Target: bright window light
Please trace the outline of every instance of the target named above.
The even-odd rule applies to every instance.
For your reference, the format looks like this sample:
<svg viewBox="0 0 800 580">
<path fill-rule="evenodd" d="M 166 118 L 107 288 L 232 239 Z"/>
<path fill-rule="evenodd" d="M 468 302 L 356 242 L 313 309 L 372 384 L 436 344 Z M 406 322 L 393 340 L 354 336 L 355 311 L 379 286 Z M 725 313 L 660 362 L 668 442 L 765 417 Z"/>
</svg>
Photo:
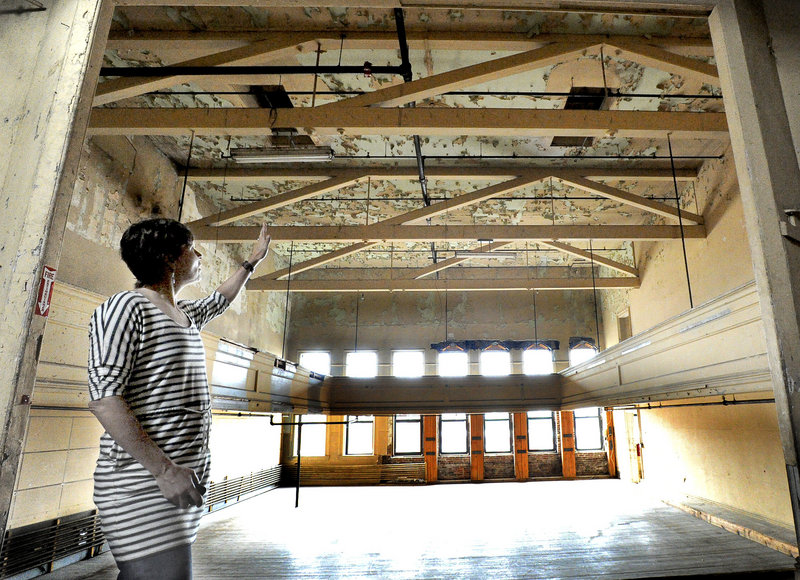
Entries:
<svg viewBox="0 0 800 580">
<path fill-rule="evenodd" d="M 422 453 L 422 424 L 421 415 L 417 414 L 403 414 L 399 415 L 395 415 L 394 430 L 394 452 L 398 455 L 418 455 Z"/>
<path fill-rule="evenodd" d="M 377 375 L 377 353 L 374 351 L 356 351 L 347 353 L 345 363 L 346 367 L 345 372 L 346 376 L 351 377 L 359 377 L 363 378 L 374 377 Z"/>
<path fill-rule="evenodd" d="M 536 375 L 551 374 L 554 372 L 553 357 L 553 353 L 550 349 L 542 348 L 531 348 L 522 352 L 523 366 L 523 372 L 527 375 Z"/>
<path fill-rule="evenodd" d="M 306 351 L 299 354 L 299 365 L 307 369 L 324 375 L 330 375 L 330 353 L 321 351 Z"/>
<path fill-rule="evenodd" d="M 482 351 L 480 354 L 480 371 L 483 376 L 505 376 L 510 374 L 511 368 L 511 361 L 510 352 L 506 351 L 494 350 L 496 351 Z"/>
<path fill-rule="evenodd" d="M 469 372 L 469 367 L 468 354 L 465 352 L 456 351 L 452 352 L 441 352 L 438 356 L 438 370 L 440 376 L 466 376 Z"/>
<path fill-rule="evenodd" d="M 236 388 L 247 388 L 248 371 L 255 352 L 220 339 L 215 359 L 212 369 L 211 384 Z"/>
<path fill-rule="evenodd" d="M 603 449 L 602 423 L 603 423 L 601 409 L 597 407 L 578 409 L 574 411 L 575 427 L 575 437 L 576 449 L 581 450 L 599 450 Z"/>
<path fill-rule="evenodd" d="M 570 367 L 584 362 L 594 357 L 597 353 L 596 349 L 587 347 L 577 348 L 570 349 L 569 353 L 569 357 Z"/>
<path fill-rule="evenodd" d="M 393 351 L 392 356 L 392 372 L 395 377 L 420 377 L 424 375 L 424 351 L 404 350 L 402 351 Z"/>
<path fill-rule="evenodd" d="M 466 454 L 468 449 L 467 446 L 467 421 L 466 414 L 462 413 L 451 413 L 449 414 L 442 414 L 440 418 L 440 450 L 442 454 Z"/>
<path fill-rule="evenodd" d="M 495 413 L 486 413 L 484 416 L 484 449 L 486 453 L 507 453 L 511 452 L 511 441 L 510 418 L 509 413 L 500 412 Z"/>
<path fill-rule="evenodd" d="M 301 453 L 302 457 L 314 457 L 325 456 L 326 448 L 326 424 L 313 424 L 316 423 L 325 423 L 328 418 L 324 415 L 303 415 L 302 422 Z M 294 455 L 297 456 L 297 447 L 299 427 L 295 425 Z"/>
<path fill-rule="evenodd" d="M 555 451 L 555 423 L 553 413 L 549 411 L 530 411 L 527 413 L 528 419 L 528 449 L 531 451 Z"/>
<path fill-rule="evenodd" d="M 373 455 L 373 435 L 374 417 L 370 416 L 347 416 L 348 423 L 345 426 L 345 455 Z"/>
</svg>

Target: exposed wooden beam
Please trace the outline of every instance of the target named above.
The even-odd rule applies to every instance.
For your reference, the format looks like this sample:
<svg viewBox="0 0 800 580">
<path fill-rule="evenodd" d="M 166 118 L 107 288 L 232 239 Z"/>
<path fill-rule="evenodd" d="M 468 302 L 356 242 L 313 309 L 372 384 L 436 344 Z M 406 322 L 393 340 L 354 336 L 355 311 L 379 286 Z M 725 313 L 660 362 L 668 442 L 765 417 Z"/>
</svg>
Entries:
<svg viewBox="0 0 800 580">
<path fill-rule="evenodd" d="M 468 193 L 459 195 L 445 201 L 411 211 L 395 217 L 384 220 L 375 225 L 384 226 L 398 224 L 411 224 L 452 211 L 486 200 L 521 189 L 543 178 L 527 177 L 520 177 Z"/>
<path fill-rule="evenodd" d="M 518 178 L 503 183 L 481 189 L 471 193 L 458 196 L 452 199 L 405 213 L 374 224 L 385 226 L 398 225 L 429 218 L 451 210 L 467 206 L 520 188 L 531 183 L 531 178 Z M 293 268 L 292 272 L 304 271 L 373 246 L 378 242 L 361 242 L 306 261 Z M 264 276 L 269 279 L 281 279 L 290 275 L 289 269 L 285 268 Z M 273 228 L 269 228 L 271 233 Z"/>
<path fill-rule="evenodd" d="M 365 177 L 364 173 L 360 171 L 341 172 L 337 177 L 335 177 L 288 192 L 272 196 L 263 201 L 250 203 L 243 206 L 208 216 L 187 224 L 192 229 L 202 226 L 218 226 L 228 224 L 234 221 L 288 205 L 347 186 Z"/>
<path fill-rule="evenodd" d="M 652 200 L 600 183 L 580 177 L 569 178 L 556 172 L 554 178 L 565 184 L 588 192 L 633 206 L 672 219 L 680 219 L 692 224 L 703 224 L 703 217 L 699 215 L 676 208 L 657 201 Z"/>
<path fill-rule="evenodd" d="M 345 247 L 302 262 L 292 266 L 291 268 L 284 268 L 272 272 L 268 274 L 251 279 L 251 283 L 260 280 L 282 280 L 299 273 L 310 270 L 339 259 L 367 249 L 379 244 L 379 242 L 362 242 L 360 243 L 352 244 Z"/>
<path fill-rule="evenodd" d="M 544 241 L 538 241 L 537 245 L 553 248 L 574 256 L 587 259 L 593 262 L 636 277 L 639 275 L 638 269 L 608 258 L 603 257 L 573 246 L 559 242 L 553 241 L 548 242 Z"/>
<path fill-rule="evenodd" d="M 196 66 L 213 67 L 217 66 L 259 64 L 265 61 L 296 54 L 298 45 L 313 41 L 315 35 L 311 33 L 275 33 L 263 40 L 259 40 L 245 46 L 177 63 L 173 66 Z M 201 79 L 204 77 L 165 76 L 163 77 L 129 77 L 112 79 L 98 84 L 93 104 L 97 106 L 158 90 L 175 86 L 188 81 Z"/>
<path fill-rule="evenodd" d="M 409 82 L 392 86 L 322 106 L 327 109 L 364 106 L 398 107 L 447 92 L 491 81 L 519 73 L 556 64 L 579 55 L 592 45 L 584 43 L 571 44 L 557 43 L 520 53 L 433 75 Z"/>
<path fill-rule="evenodd" d="M 483 280 L 471 278 L 462 280 L 429 279 L 425 280 L 392 279 L 344 280 L 292 280 L 288 285 L 289 292 L 375 292 L 404 291 L 415 292 L 446 291 L 520 291 L 537 289 L 542 290 L 556 290 L 579 289 L 592 290 L 594 281 L 590 278 L 533 278 L 504 279 L 488 278 Z M 597 289 L 638 288 L 641 280 L 631 277 L 615 277 L 613 278 L 595 278 L 594 284 Z M 287 282 L 278 280 L 259 279 L 248 282 L 247 289 L 253 291 L 287 291 Z"/>
<path fill-rule="evenodd" d="M 548 241 L 555 240 L 580 240 L 651 241 L 681 238 L 681 228 L 677 225 L 472 225 L 425 226 L 373 224 L 368 226 L 272 226 L 269 231 L 273 241 L 330 242 L 334 243 L 371 241 L 378 242 L 416 242 L 491 239 L 495 241 L 536 240 Z M 213 227 L 204 226 L 195 228 L 193 232 L 197 241 L 214 241 L 226 243 L 250 243 L 258 236 L 259 226 L 229 226 Z M 704 226 L 683 226 L 684 237 L 690 239 L 703 239 L 706 235 Z"/>
<path fill-rule="evenodd" d="M 294 164 L 288 167 L 230 168 L 225 169 L 201 168 L 190 168 L 188 172 L 189 181 L 236 182 L 247 182 L 281 180 L 302 180 L 332 178 L 349 169 L 345 167 L 320 166 L 316 165 L 300 166 Z M 425 172 L 428 179 L 445 179 L 460 180 L 464 179 L 485 180 L 526 176 L 540 178 L 548 178 L 555 172 L 551 169 L 532 170 L 519 166 L 515 167 L 503 166 L 492 167 L 474 166 L 455 167 L 430 165 L 426 163 Z M 558 169 L 559 174 L 569 177 L 584 177 L 590 179 L 652 181 L 672 180 L 672 171 L 667 168 L 602 168 L 584 167 L 572 169 Z M 370 178 L 380 180 L 419 180 L 418 167 L 376 167 L 364 166 L 361 170 Z M 690 181 L 697 178 L 698 170 L 694 168 L 676 169 L 676 176 L 679 181 Z"/>
<path fill-rule="evenodd" d="M 580 0 L 567 6 L 561 0 L 448 0 L 444 2 L 433 1 L 417 3 L 412 3 L 412 7 L 435 9 L 480 9 L 502 11 L 543 11 L 612 14 L 637 14 L 651 16 L 657 14 L 666 16 L 695 18 L 707 16 L 715 4 L 716 0 Z M 220 6 L 220 0 L 115 0 L 116 4 L 122 6 Z M 272 8 L 308 8 L 308 0 L 224 0 L 225 6 L 240 6 Z M 408 3 L 395 0 L 362 0 L 358 6 L 364 8 L 382 8 L 409 7 Z M 314 6 L 324 8 L 352 8 L 352 0 L 316 0 Z"/>
<path fill-rule="evenodd" d="M 685 56 L 673 53 L 658 47 L 637 41 L 631 42 L 617 37 L 613 42 L 607 42 L 607 45 L 618 50 L 618 55 L 648 67 L 652 67 L 670 72 L 678 72 L 684 75 L 696 77 L 703 82 L 716 86 L 720 85 L 719 75 L 716 66 Z"/>
<path fill-rule="evenodd" d="M 449 268 L 472 259 L 474 259 L 469 257 L 455 257 L 439 261 L 426 267 L 413 269 L 409 272 L 405 272 L 398 278 L 403 279 L 420 279 L 432 274 Z M 492 252 L 503 247 L 507 247 L 512 242 L 494 242 L 472 251 L 487 252 Z"/>
<path fill-rule="evenodd" d="M 552 43 L 591 44 L 626 42 L 656 46 L 671 52 L 699 56 L 713 56 L 713 47 L 709 37 L 650 36 L 644 37 L 609 35 L 592 35 L 547 33 L 531 36 L 526 32 L 500 31 L 471 31 L 467 34 L 457 30 L 417 30 L 409 29 L 406 33 L 409 49 L 447 51 L 478 50 L 518 52 L 531 50 Z M 190 31 L 128 30 L 116 30 L 111 32 L 106 48 L 110 50 L 147 50 L 157 54 L 164 50 L 187 52 L 193 51 L 218 52 L 240 47 L 262 40 L 281 31 L 218 31 L 202 30 Z M 372 30 L 349 30 L 346 37 L 345 49 L 356 50 L 395 50 L 398 44 L 396 31 Z M 341 31 L 330 28 L 312 31 L 322 51 L 339 51 L 341 44 Z M 299 45 L 298 51 L 308 50 Z M 289 34 L 303 34 L 311 30 Z"/>
<path fill-rule="evenodd" d="M 328 109 L 311 107 L 286 109 L 218 109 L 201 108 L 185 109 L 95 108 L 91 113 L 89 135 L 189 135 L 193 129 L 199 135 L 260 135 L 272 127 L 298 127 L 311 128 L 319 134 L 342 135 L 465 135 L 522 136 L 527 137 L 584 135 L 588 137 L 601 137 L 611 134 L 621 137 L 666 138 L 669 134 L 674 139 L 728 139 L 725 113 L 633 111 L 466 108 L 381 108 L 347 107 L 337 108 L 334 116 Z"/>
</svg>

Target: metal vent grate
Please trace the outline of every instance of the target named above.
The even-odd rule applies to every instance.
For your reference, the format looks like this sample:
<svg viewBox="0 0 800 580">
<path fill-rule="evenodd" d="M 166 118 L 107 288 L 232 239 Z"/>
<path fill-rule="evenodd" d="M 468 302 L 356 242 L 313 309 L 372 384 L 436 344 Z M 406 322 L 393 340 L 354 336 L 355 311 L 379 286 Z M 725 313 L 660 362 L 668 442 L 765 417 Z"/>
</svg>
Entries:
<svg viewBox="0 0 800 580">
<path fill-rule="evenodd" d="M 2 562 L 0 569 L 0 577 L 4 578 L 28 570 L 41 569 L 43 573 L 51 571 L 53 563 L 63 558 L 83 551 L 87 551 L 87 556 L 92 556 L 105 540 L 99 526 L 99 521 L 95 510 L 11 530 L 6 533 L 0 558 Z"/>
<path fill-rule="evenodd" d="M 7 578 L 26 571 L 40 570 L 42 574 L 52 571 L 55 562 L 85 551 L 86 558 L 95 556 L 104 541 L 96 511 L 90 511 L 7 531 L 0 556 L 0 578 Z M 277 466 L 239 477 L 210 483 L 206 502 L 209 512 L 237 502 L 249 493 L 276 488 L 280 480 L 281 466 Z"/>
</svg>

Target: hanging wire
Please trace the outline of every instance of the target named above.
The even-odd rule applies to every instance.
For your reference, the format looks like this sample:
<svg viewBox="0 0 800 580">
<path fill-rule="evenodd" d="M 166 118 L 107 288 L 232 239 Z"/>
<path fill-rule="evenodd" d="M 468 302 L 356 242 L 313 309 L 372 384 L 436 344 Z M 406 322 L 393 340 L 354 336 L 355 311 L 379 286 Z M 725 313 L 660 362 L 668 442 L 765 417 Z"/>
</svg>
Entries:
<svg viewBox="0 0 800 580">
<path fill-rule="evenodd" d="M 596 326 L 596 347 L 599 353 L 600 348 L 599 331 L 599 323 L 598 308 L 596 284 L 594 266 L 592 242 L 593 241 L 589 240 L 589 246 L 591 266 L 592 279 L 592 283 L 594 306 L 594 311 Z"/>
<path fill-rule="evenodd" d="M 670 137 L 669 134 L 667 136 L 674 188 L 678 219 L 680 231 L 684 262 L 686 274 L 687 285 L 689 297 L 690 309 L 693 308 L 693 300 L 687 255 L 685 237 L 680 205 L 680 197 L 678 189 L 676 170 L 674 160 Z"/>
<path fill-rule="evenodd" d="M 609 92 L 606 76 L 605 63 L 603 47 L 601 44 L 600 51 L 601 67 L 602 73 L 604 93 L 604 97 L 608 98 Z"/>
<path fill-rule="evenodd" d="M 368 176 L 368 185 L 366 203 L 366 219 L 365 217 L 366 222 L 365 225 L 369 225 L 370 198 L 371 188 L 371 176 Z"/>
<path fill-rule="evenodd" d="M 290 285 L 292 269 L 293 255 L 293 241 L 292 239 L 290 247 L 289 266 L 287 279 L 285 312 L 284 319 L 283 340 L 282 345 L 281 358 L 285 358 L 288 322 L 288 315 L 290 291 Z"/>
<path fill-rule="evenodd" d="M 534 324 L 534 337 L 536 346 L 538 347 L 538 329 L 537 327 L 538 323 L 537 310 L 536 299 L 537 289 L 531 284 Z M 529 261 L 528 241 L 527 240 L 525 245 L 526 251 L 526 267 L 528 270 L 528 276 L 530 282 L 531 275 Z"/>
<path fill-rule="evenodd" d="M 314 74 L 314 79 L 312 93 L 312 101 L 311 105 L 312 109 L 315 105 L 315 103 L 317 92 L 317 86 L 319 74 L 316 71 Z M 316 53 L 316 68 L 318 69 L 319 67 L 321 51 L 321 43 L 318 42 L 318 47 Z"/>
<path fill-rule="evenodd" d="M 359 308 L 361 299 L 363 296 L 363 294 L 356 292 L 356 301 L 355 324 L 355 330 L 354 347 L 354 351 L 358 351 L 358 339 L 359 317 Z"/>
<path fill-rule="evenodd" d="M 192 155 L 193 143 L 195 135 L 194 130 L 192 130 L 188 154 L 186 164 L 184 171 L 184 177 L 181 195 L 179 201 L 178 216 L 177 220 L 180 222 L 181 221 L 188 178 L 189 168 L 191 160 Z"/>
<path fill-rule="evenodd" d="M 224 161 L 223 176 L 222 189 L 223 195 L 222 194 L 223 201 L 227 190 L 227 175 L 229 166 L 231 143 L 232 137 L 229 135 L 228 144 L 228 156 L 223 155 Z M 219 240 L 219 229 L 218 226 L 215 230 L 215 238 L 214 255 L 217 255 Z M 221 203 L 217 215 L 217 220 L 218 222 L 222 212 L 222 205 Z"/>
</svg>

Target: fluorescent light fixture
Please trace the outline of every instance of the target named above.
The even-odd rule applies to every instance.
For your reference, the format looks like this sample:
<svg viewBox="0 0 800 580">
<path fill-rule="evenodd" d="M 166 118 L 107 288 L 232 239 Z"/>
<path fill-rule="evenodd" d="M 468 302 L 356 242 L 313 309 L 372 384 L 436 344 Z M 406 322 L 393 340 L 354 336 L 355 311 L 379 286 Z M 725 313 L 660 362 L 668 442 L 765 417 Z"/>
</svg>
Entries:
<svg viewBox="0 0 800 580">
<path fill-rule="evenodd" d="M 230 151 L 230 157 L 235 163 L 246 164 L 269 163 L 311 162 L 318 161 L 329 161 L 333 159 L 334 155 L 330 147 L 321 146 L 321 147 L 264 148 L 232 148 Z"/>
<path fill-rule="evenodd" d="M 455 258 L 472 258 L 495 259 L 513 259 L 517 257 L 517 253 L 512 251 L 498 251 L 494 252 L 480 251 L 455 251 Z"/>
</svg>

